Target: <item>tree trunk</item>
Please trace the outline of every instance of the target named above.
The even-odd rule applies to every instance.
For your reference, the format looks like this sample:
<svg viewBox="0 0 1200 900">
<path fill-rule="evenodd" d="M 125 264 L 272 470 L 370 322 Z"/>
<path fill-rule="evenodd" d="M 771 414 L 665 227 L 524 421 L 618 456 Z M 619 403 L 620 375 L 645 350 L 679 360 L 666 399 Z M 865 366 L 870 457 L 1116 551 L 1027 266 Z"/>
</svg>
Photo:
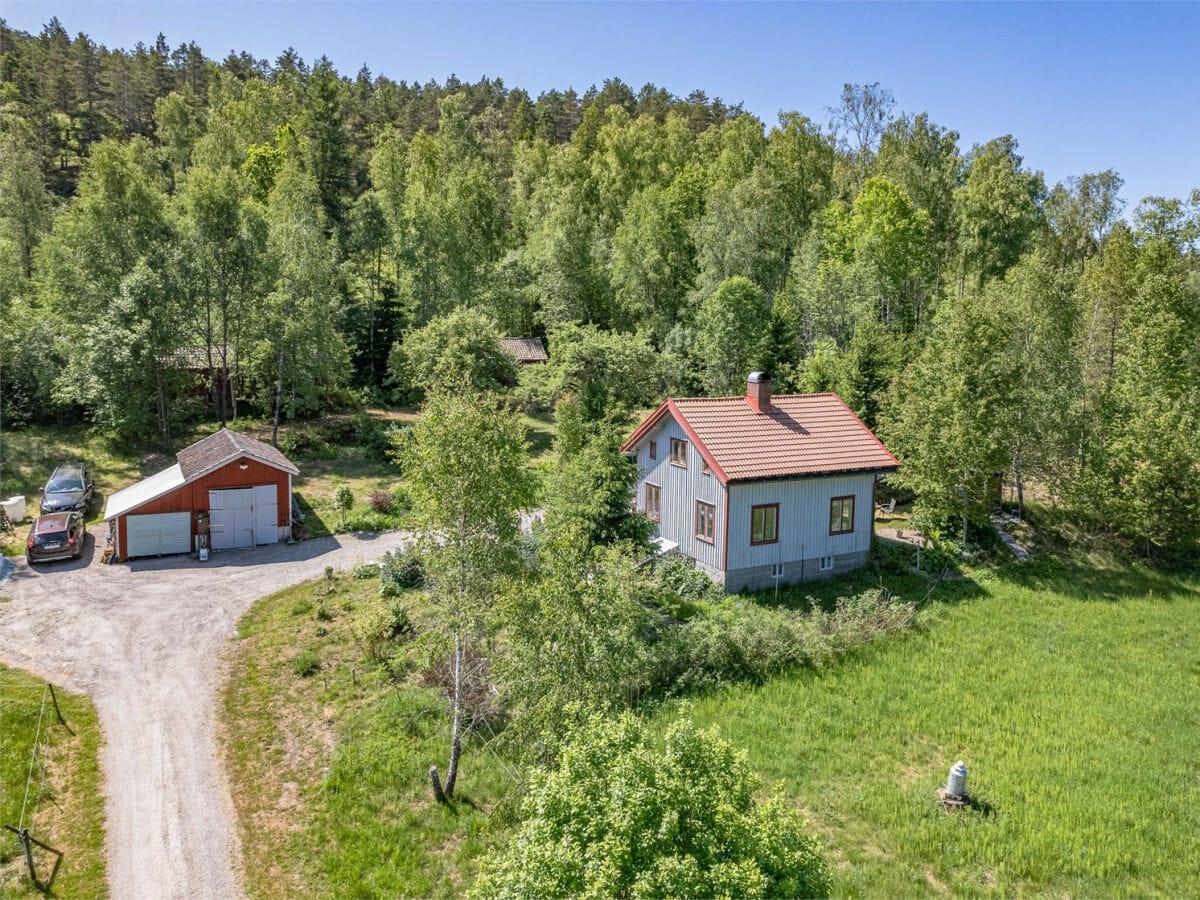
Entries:
<svg viewBox="0 0 1200 900">
<path fill-rule="evenodd" d="M 435 799 L 438 803 L 444 804 L 448 803 L 448 799 L 442 785 L 436 764 L 429 767 L 429 776 Z"/>
<path fill-rule="evenodd" d="M 452 714 L 451 751 L 444 792 L 447 798 L 452 798 L 457 776 L 459 760 L 461 753 L 462 729 L 463 664 L 464 646 L 461 634 L 455 637 L 455 646 L 453 664 L 453 707 Z"/>
<path fill-rule="evenodd" d="M 156 404 L 159 429 L 159 439 L 160 449 L 165 452 L 169 446 L 169 422 L 161 367 L 156 365 L 155 370 Z"/>
<path fill-rule="evenodd" d="M 220 390 L 218 400 L 218 413 L 221 427 L 225 428 L 227 423 L 226 402 L 226 393 L 228 389 L 228 311 L 227 302 L 222 305 L 221 316 L 222 342 L 220 349 L 221 369 Z"/>
<path fill-rule="evenodd" d="M 213 345 L 212 300 L 206 297 L 205 304 L 205 355 L 207 363 L 207 372 L 210 397 L 215 405 L 217 401 L 216 366 L 212 351 Z"/>
<path fill-rule="evenodd" d="M 370 363 L 369 376 L 371 386 L 376 388 L 375 373 L 375 320 L 377 297 L 381 278 L 382 260 L 382 250 L 377 251 L 374 277 L 371 292 L 369 311 L 369 359 Z"/>
<path fill-rule="evenodd" d="M 1015 454 L 1014 463 L 1014 474 L 1018 508 L 1018 521 L 1023 522 L 1024 512 L 1023 477 L 1020 447 L 1018 446 Z"/>
<path fill-rule="evenodd" d="M 272 439 L 272 445 L 278 447 L 278 432 L 280 417 L 280 410 L 282 395 L 282 386 L 284 355 L 283 345 L 281 340 L 277 356 L 277 376 L 274 400 Z"/>
</svg>

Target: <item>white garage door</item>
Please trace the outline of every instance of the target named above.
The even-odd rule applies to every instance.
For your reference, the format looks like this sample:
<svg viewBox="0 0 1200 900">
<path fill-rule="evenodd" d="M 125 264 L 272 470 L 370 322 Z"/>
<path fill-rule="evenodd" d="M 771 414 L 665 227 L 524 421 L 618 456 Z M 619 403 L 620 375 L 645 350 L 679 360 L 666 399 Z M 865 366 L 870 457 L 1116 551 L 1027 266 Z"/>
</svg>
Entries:
<svg viewBox="0 0 1200 900">
<path fill-rule="evenodd" d="M 210 541 L 212 549 L 228 549 L 249 548 L 259 544 L 278 543 L 277 512 L 277 492 L 274 485 L 264 485 L 251 488 L 216 490 L 209 491 L 210 529 Z"/>
<path fill-rule="evenodd" d="M 132 515 L 126 517 L 126 557 L 139 557 L 191 552 L 191 514 L 187 512 L 175 513 Z"/>
</svg>

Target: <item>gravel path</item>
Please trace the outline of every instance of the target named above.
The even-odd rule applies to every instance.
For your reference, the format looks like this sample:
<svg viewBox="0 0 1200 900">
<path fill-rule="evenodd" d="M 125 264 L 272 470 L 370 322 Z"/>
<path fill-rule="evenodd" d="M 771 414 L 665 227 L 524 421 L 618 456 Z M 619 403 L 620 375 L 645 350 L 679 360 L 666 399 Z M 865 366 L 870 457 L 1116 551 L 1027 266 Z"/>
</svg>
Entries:
<svg viewBox="0 0 1200 900">
<path fill-rule="evenodd" d="M 347 536 L 214 554 L 206 564 L 180 557 L 103 566 L 93 539 L 83 560 L 29 568 L 22 560 L 1 590 L 12 601 L 0 605 L 0 662 L 25 668 L 67 688 L 93 696 L 105 741 L 102 757 L 106 796 L 108 879 L 113 900 L 128 898 L 227 898 L 242 895 L 237 877 L 239 850 L 228 789 L 217 755 L 215 732 L 216 694 L 221 649 L 234 634 L 237 621 L 258 598 L 320 574 L 327 565 L 341 569 L 375 559 L 403 542 L 403 533 L 387 533 L 366 540 Z"/>
</svg>

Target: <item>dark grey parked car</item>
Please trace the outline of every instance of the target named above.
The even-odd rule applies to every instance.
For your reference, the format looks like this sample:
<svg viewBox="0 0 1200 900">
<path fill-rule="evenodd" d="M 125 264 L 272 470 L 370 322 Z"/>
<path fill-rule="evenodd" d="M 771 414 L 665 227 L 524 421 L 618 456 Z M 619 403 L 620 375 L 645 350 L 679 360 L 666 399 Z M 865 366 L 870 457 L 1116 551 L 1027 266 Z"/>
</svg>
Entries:
<svg viewBox="0 0 1200 900">
<path fill-rule="evenodd" d="M 91 475 L 86 465 L 80 463 L 60 465 L 56 468 L 44 488 L 40 509 L 43 514 L 59 512 L 77 512 L 86 513 L 95 491 Z"/>
</svg>

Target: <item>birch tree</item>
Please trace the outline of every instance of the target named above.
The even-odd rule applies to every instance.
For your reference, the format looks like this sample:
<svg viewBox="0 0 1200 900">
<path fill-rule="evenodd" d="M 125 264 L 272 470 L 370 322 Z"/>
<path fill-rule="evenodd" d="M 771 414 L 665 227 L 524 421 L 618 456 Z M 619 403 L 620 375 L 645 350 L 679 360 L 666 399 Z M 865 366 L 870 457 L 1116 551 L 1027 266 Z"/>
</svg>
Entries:
<svg viewBox="0 0 1200 900">
<path fill-rule="evenodd" d="M 435 764 L 429 770 L 434 795 L 442 803 L 454 797 L 463 740 L 475 722 L 467 697 L 483 675 L 478 655 L 494 626 L 493 603 L 503 582 L 518 566 L 519 511 L 533 503 L 534 475 L 526 466 L 524 426 L 498 400 L 487 395 L 458 391 L 431 395 L 402 455 L 410 486 L 419 539 L 432 599 L 440 611 L 439 630 L 445 640 L 449 657 L 450 743 L 449 761 L 444 783 Z"/>
</svg>

